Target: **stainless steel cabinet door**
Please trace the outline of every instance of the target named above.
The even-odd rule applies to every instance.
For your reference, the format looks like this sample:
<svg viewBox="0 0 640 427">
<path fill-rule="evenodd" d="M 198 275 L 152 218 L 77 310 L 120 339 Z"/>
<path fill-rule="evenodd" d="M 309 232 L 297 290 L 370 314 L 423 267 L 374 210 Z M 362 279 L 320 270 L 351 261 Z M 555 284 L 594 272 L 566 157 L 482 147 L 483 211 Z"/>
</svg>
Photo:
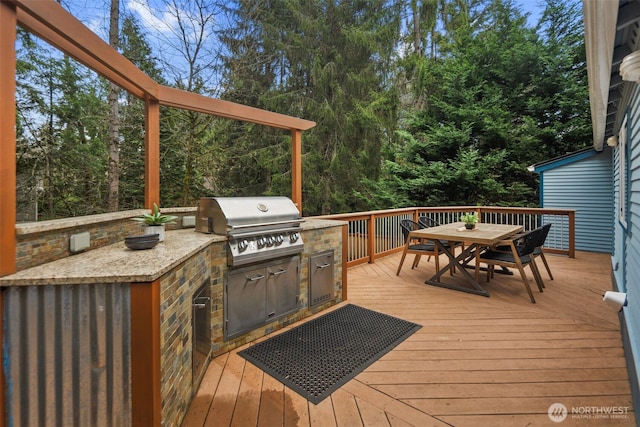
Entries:
<svg viewBox="0 0 640 427">
<path fill-rule="evenodd" d="M 264 323 L 266 316 L 265 298 L 266 284 L 265 267 L 256 268 L 255 266 L 251 268 L 237 270 L 229 273 L 226 285 L 225 299 L 225 336 L 229 338 L 250 330 Z"/>
<path fill-rule="evenodd" d="M 331 251 L 321 252 L 310 257 L 309 264 L 309 306 L 312 307 L 324 303 L 334 298 L 334 254 L 332 250 Z"/>
<path fill-rule="evenodd" d="M 278 318 L 297 310 L 298 306 L 299 279 L 298 275 L 299 257 L 294 257 L 273 265 L 266 268 L 267 282 L 267 321 Z"/>
</svg>

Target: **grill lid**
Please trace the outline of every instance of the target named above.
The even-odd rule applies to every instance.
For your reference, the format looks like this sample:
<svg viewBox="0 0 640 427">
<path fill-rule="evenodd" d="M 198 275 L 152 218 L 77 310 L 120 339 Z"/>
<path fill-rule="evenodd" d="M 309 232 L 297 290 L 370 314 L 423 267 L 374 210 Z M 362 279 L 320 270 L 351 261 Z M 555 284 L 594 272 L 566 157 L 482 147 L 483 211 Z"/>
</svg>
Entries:
<svg viewBox="0 0 640 427">
<path fill-rule="evenodd" d="M 216 197 L 200 199 L 199 215 L 208 217 L 210 230 L 217 234 L 230 235 L 238 235 L 296 227 L 303 221 L 300 217 L 299 212 L 292 200 L 286 197 L 274 196 L 265 196 L 261 197 Z"/>
</svg>

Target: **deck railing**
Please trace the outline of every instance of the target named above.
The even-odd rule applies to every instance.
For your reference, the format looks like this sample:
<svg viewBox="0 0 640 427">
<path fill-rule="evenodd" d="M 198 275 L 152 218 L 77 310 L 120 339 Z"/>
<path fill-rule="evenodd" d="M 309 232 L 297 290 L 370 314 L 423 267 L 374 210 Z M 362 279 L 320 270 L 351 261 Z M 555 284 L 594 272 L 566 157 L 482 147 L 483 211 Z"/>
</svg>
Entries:
<svg viewBox="0 0 640 427">
<path fill-rule="evenodd" d="M 549 222 L 552 226 L 544 246 L 547 252 L 563 254 L 575 258 L 575 210 L 570 210 L 535 208 L 515 208 L 472 206 L 455 206 L 453 207 L 417 207 L 344 214 L 327 215 L 319 218 L 347 221 L 347 241 L 343 242 L 347 255 L 347 267 L 367 262 L 372 263 L 379 258 L 401 250 L 404 244 L 400 221 L 404 219 L 411 219 L 417 222 L 419 217 L 426 216 L 442 224 L 457 222 L 463 213 L 477 212 L 481 222 L 501 224 L 515 224 L 524 226 L 525 230 L 530 230 Z"/>
</svg>

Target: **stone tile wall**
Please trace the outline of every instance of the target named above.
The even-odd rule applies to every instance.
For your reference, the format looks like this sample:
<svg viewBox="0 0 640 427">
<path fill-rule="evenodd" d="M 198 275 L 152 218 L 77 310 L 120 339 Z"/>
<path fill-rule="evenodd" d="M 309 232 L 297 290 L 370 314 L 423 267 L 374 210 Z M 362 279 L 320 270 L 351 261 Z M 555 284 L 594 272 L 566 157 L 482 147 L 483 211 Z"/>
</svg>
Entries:
<svg viewBox="0 0 640 427">
<path fill-rule="evenodd" d="M 70 250 L 70 237 L 75 234 L 89 232 L 90 236 L 90 246 L 87 250 L 94 249 L 121 241 L 127 236 L 143 234 L 142 225 L 131 219 L 147 211 L 142 209 L 133 211 L 121 212 L 57 220 L 20 224 L 16 225 L 17 244 L 16 249 L 16 270 L 18 271 L 74 255 Z M 182 228 L 182 216 L 195 215 L 196 208 L 173 208 L 164 210 L 161 212 L 178 216 L 177 224 L 167 226 L 168 230 Z"/>
<path fill-rule="evenodd" d="M 186 412 L 195 392 L 192 373 L 192 298 L 194 294 L 202 284 L 208 281 L 212 284 L 221 281 L 219 277 L 215 276 L 215 268 L 212 268 L 212 254 L 215 246 L 224 246 L 219 244 L 208 247 L 175 268 L 171 272 L 164 275 L 160 281 L 160 298 L 161 302 L 160 315 L 161 380 L 162 414 L 163 425 L 170 426 L 179 425 Z"/>
<path fill-rule="evenodd" d="M 123 240 L 125 236 L 141 234 L 140 225 L 133 221 L 116 221 L 88 226 L 84 225 L 61 229 L 17 236 L 16 266 L 18 271 L 74 255 L 69 249 L 71 236 L 78 233 L 89 232 L 90 236 L 90 246 L 89 250 L 94 249 Z"/>
</svg>

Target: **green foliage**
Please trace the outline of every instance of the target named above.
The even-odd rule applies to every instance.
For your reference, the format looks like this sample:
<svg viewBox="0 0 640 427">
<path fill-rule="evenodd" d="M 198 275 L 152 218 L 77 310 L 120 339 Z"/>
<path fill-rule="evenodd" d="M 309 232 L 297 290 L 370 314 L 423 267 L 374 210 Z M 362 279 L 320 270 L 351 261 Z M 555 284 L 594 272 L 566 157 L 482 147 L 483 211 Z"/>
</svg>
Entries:
<svg viewBox="0 0 640 427">
<path fill-rule="evenodd" d="M 438 0 L 331 2 L 316 0 L 237 0 L 224 3 L 225 19 L 218 20 L 216 5 L 200 1 L 182 4 L 194 8 L 181 18 L 176 43 L 187 64 L 183 71 L 155 59 L 164 55 L 146 40 L 152 35 L 131 16 L 123 17 L 120 38 L 121 53 L 157 82 L 210 96 L 220 90 L 222 99 L 315 121 L 316 127 L 303 133 L 303 215 L 312 215 L 420 205 L 487 205 L 536 206 L 537 176 L 527 171 L 528 166 L 590 145 L 591 132 L 580 4 L 577 0 L 546 0 L 546 9 L 536 29 L 528 27 L 525 18 L 511 0 Z M 106 81 L 18 28 L 17 95 L 18 168 L 22 211 L 33 211 L 34 204 L 41 219 L 105 212 L 107 205 L 107 124 Z M 164 205 L 193 206 L 200 196 L 289 195 L 291 190 L 291 137 L 290 132 L 162 106 L 161 111 L 161 197 Z M 119 97 L 120 145 L 120 181 L 119 204 L 122 209 L 141 208 L 144 200 L 145 103 L 123 92 Z M 228 26 L 215 34 L 211 29 L 214 21 Z M 220 52 L 214 52 L 213 34 L 222 42 Z M 190 36 L 188 28 L 205 30 Z"/>
<path fill-rule="evenodd" d="M 154 202 L 153 211 L 149 214 L 146 213 L 140 216 L 141 217 L 131 218 L 135 221 L 140 222 L 146 225 L 151 226 L 155 226 L 171 224 L 175 224 L 175 220 L 179 217 L 171 215 L 166 215 L 161 213 L 158 206 Z"/>
<path fill-rule="evenodd" d="M 590 142 L 590 125 L 586 79 L 582 60 L 584 49 L 580 37 L 581 27 L 575 23 L 580 22 L 576 2 L 549 1 L 538 33 L 527 27 L 523 16 L 508 1 L 492 1 L 482 9 L 482 20 L 473 19 L 473 9 L 456 9 L 450 23 L 456 22 L 456 37 L 444 37 L 440 47 L 440 58 L 412 55 L 402 61 L 406 77 L 412 82 L 413 111 L 402 124 L 400 143 L 390 149 L 380 186 L 404 192 L 410 205 L 494 204 L 499 205 L 536 206 L 537 177 L 526 170 L 529 165 L 584 147 Z M 470 19 L 461 19 L 464 14 Z"/>
<path fill-rule="evenodd" d="M 479 220 L 477 212 L 474 212 L 470 213 L 466 213 L 460 216 L 459 220 L 464 223 L 467 224 L 472 225 L 476 224 Z"/>
<path fill-rule="evenodd" d="M 308 118 L 317 122 L 317 126 L 303 135 L 303 191 L 305 215 L 357 210 L 366 207 L 356 195 L 367 191 L 362 182 L 378 179 L 382 143 L 393 131 L 397 106 L 397 99 L 394 89 L 386 85 L 389 74 L 389 59 L 397 40 L 400 24 L 395 4 L 379 0 L 367 2 L 326 2 L 309 0 L 301 3 L 282 1 L 271 2 L 268 9 L 260 2 L 241 2 L 236 13 L 237 30 L 223 39 L 233 55 L 226 58 L 226 69 L 235 71 L 225 76 L 225 96 L 236 101 L 286 114 Z M 264 130 L 251 127 L 249 131 L 229 133 L 228 140 L 234 143 L 224 143 L 233 161 L 222 163 L 217 181 L 238 177 L 246 188 L 267 192 L 290 192 L 290 157 L 287 139 Z M 266 151 L 273 160 L 258 161 Z M 238 165 L 246 175 L 239 177 Z"/>
<path fill-rule="evenodd" d="M 137 209 L 144 206 L 144 169 L 145 131 L 144 127 L 145 119 L 145 113 L 144 102 L 123 91 L 119 107 L 121 140 L 120 145 L 120 180 L 119 203 L 120 209 Z M 123 55 L 148 75 L 160 83 L 164 82 L 161 72 L 153 58 L 153 52 L 138 22 L 130 16 L 125 16 L 122 23 L 119 45 Z"/>
</svg>

